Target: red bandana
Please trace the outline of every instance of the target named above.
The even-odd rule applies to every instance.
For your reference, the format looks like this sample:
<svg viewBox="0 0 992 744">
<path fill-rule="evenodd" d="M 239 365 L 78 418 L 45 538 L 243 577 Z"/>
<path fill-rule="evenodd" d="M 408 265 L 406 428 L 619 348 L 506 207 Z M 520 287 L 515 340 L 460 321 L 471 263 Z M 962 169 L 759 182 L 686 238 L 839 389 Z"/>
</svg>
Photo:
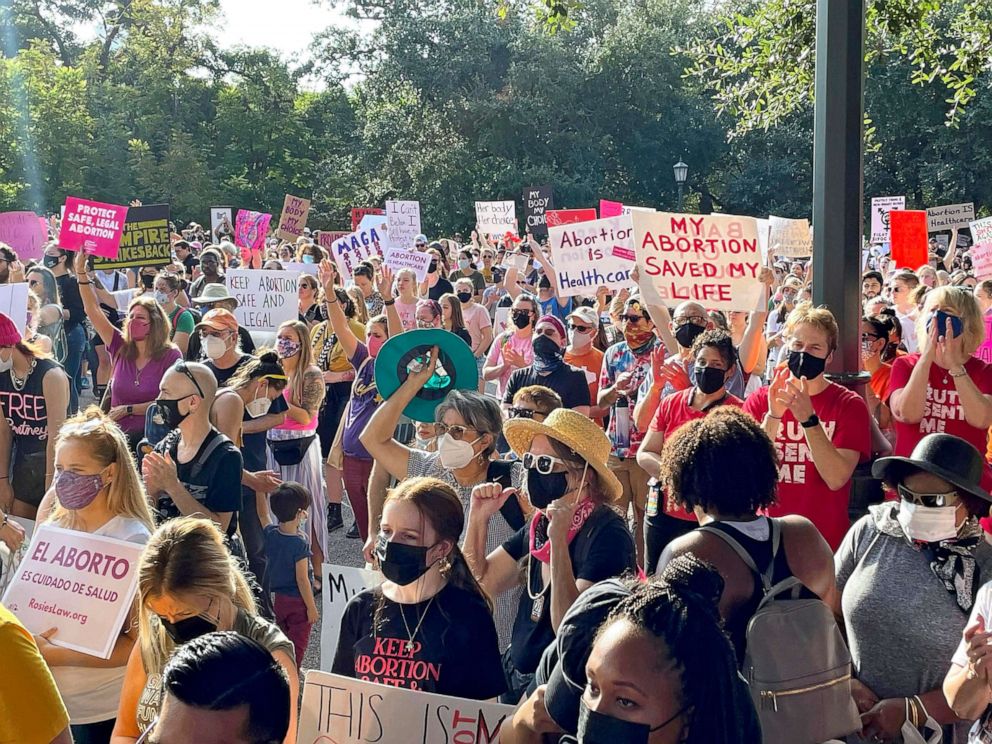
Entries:
<svg viewBox="0 0 992 744">
<path fill-rule="evenodd" d="M 530 554 L 543 563 L 550 563 L 551 557 L 551 544 L 548 538 L 549 519 L 542 511 L 537 511 L 534 515 L 530 524 Z M 588 498 L 579 504 L 573 515 L 567 539 L 569 545 L 572 541 L 596 507 L 595 502 Z"/>
</svg>

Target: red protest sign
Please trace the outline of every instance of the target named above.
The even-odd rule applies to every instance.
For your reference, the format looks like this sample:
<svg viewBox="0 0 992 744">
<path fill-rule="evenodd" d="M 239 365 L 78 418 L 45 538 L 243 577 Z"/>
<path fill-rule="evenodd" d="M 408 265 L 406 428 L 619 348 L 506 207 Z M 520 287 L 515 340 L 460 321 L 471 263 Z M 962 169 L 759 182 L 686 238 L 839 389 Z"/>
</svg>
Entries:
<svg viewBox="0 0 992 744">
<path fill-rule="evenodd" d="M 368 215 L 385 215 L 385 210 L 381 208 L 352 208 L 351 211 L 352 232 L 356 232 L 362 219 L 363 218 Z"/>
<path fill-rule="evenodd" d="M 588 221 L 597 219 L 597 213 L 595 208 L 584 208 L 582 209 L 573 209 L 547 210 L 546 215 L 546 223 L 548 227 L 560 226 Z"/>
<path fill-rule="evenodd" d="M 116 258 L 119 250 L 127 214 L 129 207 L 91 201 L 74 197 L 67 197 L 65 204 L 58 243 L 63 249 L 75 251 L 84 250 L 93 255 L 108 258 Z"/>
<path fill-rule="evenodd" d="M 889 213 L 891 248 L 891 254 L 897 268 L 906 267 L 915 270 L 928 262 L 928 241 L 927 212 L 920 210 L 893 210 Z"/>
</svg>

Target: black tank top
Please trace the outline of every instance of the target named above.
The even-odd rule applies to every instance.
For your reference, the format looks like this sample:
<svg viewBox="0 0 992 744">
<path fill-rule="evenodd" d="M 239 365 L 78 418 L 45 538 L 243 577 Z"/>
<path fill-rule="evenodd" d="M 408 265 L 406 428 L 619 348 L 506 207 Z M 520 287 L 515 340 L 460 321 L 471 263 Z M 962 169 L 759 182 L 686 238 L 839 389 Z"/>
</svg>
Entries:
<svg viewBox="0 0 992 744">
<path fill-rule="evenodd" d="M 49 359 L 38 358 L 36 366 L 27 379 L 22 390 L 16 390 L 13 383 L 11 372 L 0 372 L 0 408 L 20 452 L 35 452 L 45 450 L 48 444 L 47 409 L 43 388 L 43 380 L 48 371 L 61 366 Z"/>
</svg>

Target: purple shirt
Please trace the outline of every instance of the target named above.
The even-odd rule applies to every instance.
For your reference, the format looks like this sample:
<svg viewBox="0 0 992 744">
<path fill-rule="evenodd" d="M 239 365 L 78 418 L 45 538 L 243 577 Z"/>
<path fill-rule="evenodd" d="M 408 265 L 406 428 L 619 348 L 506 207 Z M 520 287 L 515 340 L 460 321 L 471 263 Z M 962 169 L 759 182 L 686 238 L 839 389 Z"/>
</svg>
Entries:
<svg viewBox="0 0 992 744">
<path fill-rule="evenodd" d="M 111 407 L 143 404 L 158 398 L 160 383 L 166 371 L 177 361 L 181 359 L 181 354 L 178 348 L 173 347 L 166 350 L 159 359 L 152 359 L 139 371 L 134 360 L 128 360 L 119 354 L 124 344 L 121 334 L 115 329 L 112 340 L 108 347 L 108 352 L 114 360 L 112 372 Z M 118 422 L 122 430 L 129 434 L 144 432 L 144 414 L 123 416 Z"/>
<path fill-rule="evenodd" d="M 348 360 L 356 370 L 356 377 L 352 386 L 351 399 L 344 413 L 344 428 L 342 432 L 342 450 L 345 455 L 365 460 L 373 459 L 361 442 L 359 437 L 382 399 L 378 393 L 374 377 L 374 360 L 368 356 L 367 346 L 359 341 L 354 354 Z"/>
</svg>

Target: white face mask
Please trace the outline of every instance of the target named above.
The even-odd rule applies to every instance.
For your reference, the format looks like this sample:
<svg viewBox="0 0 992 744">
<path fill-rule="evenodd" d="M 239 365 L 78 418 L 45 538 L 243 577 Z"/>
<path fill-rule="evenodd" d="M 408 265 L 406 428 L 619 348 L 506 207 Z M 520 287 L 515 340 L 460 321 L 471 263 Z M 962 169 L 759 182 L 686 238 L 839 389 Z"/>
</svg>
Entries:
<svg viewBox="0 0 992 744">
<path fill-rule="evenodd" d="M 0 373 L 7 372 L 12 368 L 13 358 L 13 348 L 7 350 L 8 354 L 7 358 L 0 357 Z"/>
<path fill-rule="evenodd" d="M 584 348 L 592 343 L 594 333 L 590 332 L 582 333 L 569 329 L 568 334 L 569 344 L 576 348 Z"/>
<path fill-rule="evenodd" d="M 957 534 L 957 506 L 933 507 L 925 507 L 902 499 L 900 503 L 897 519 L 906 534 L 911 540 L 930 543 L 953 539 Z"/>
<path fill-rule="evenodd" d="M 246 404 L 246 411 L 251 418 L 257 418 L 268 413 L 272 401 L 266 396 L 267 386 L 263 387 L 260 386 L 256 397 Z"/>
<path fill-rule="evenodd" d="M 206 356 L 212 360 L 216 360 L 225 354 L 227 350 L 227 345 L 224 339 L 214 336 L 208 336 L 202 339 L 202 348 Z"/>
<path fill-rule="evenodd" d="M 473 444 L 479 441 L 480 437 L 472 442 L 461 440 L 455 440 L 449 433 L 445 433 L 439 440 L 437 449 L 442 467 L 448 470 L 460 469 L 468 465 L 475 456 Z"/>
</svg>

